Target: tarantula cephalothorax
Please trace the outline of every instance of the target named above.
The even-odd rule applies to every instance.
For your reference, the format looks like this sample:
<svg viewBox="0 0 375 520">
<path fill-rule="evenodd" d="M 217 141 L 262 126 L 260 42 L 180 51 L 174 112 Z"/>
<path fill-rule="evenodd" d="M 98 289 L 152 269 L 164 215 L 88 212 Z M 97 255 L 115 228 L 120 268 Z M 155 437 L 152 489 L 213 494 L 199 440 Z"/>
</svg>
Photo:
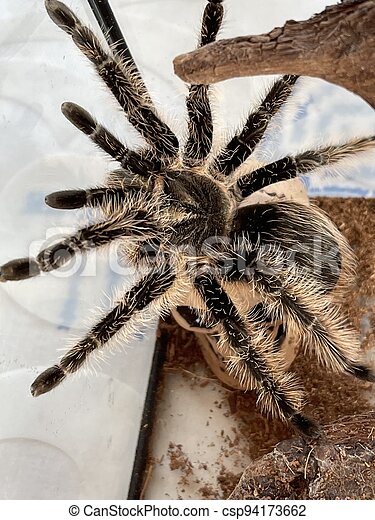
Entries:
<svg viewBox="0 0 375 520">
<path fill-rule="evenodd" d="M 148 318 L 188 306 L 206 328 L 216 328 L 219 350 L 227 358 L 227 369 L 245 388 L 257 390 L 259 407 L 289 422 L 304 434 L 314 436 L 319 430 L 316 424 L 301 413 L 303 393 L 294 375 L 286 371 L 286 364 L 278 343 L 267 332 L 270 322 L 282 322 L 286 330 L 294 332 L 328 369 L 348 373 L 365 380 L 375 381 L 375 373 L 362 362 L 358 337 L 340 313 L 340 295 L 353 273 L 353 256 L 345 240 L 324 213 L 309 204 L 284 199 L 251 203 L 251 194 L 277 182 L 293 179 L 323 165 L 328 165 L 374 146 L 374 136 L 285 157 L 270 164 L 258 164 L 250 157 L 266 131 L 268 123 L 290 96 L 299 77 L 287 74 L 276 81 L 256 110 L 250 113 L 244 125 L 215 156 L 212 151 L 213 123 L 207 85 L 190 85 L 187 98 L 188 136 L 183 146 L 158 113 L 132 59 L 124 60 L 114 48 L 109 49 L 63 4 L 55 0 L 45 0 L 50 18 L 71 37 L 115 97 L 130 122 L 148 144 L 136 151 L 129 149 L 82 108 L 72 103 L 63 103 L 62 110 L 65 116 L 121 166 L 109 174 L 104 186 L 57 192 L 46 197 L 46 203 L 55 208 L 70 209 L 88 206 L 97 211 L 97 221 L 38 254 L 36 258 L 19 258 L 4 264 L 0 271 L 0 281 L 20 280 L 59 268 L 73 256 L 116 240 L 122 243 L 130 262 L 147 270 L 133 287 L 118 298 L 113 307 L 76 345 L 65 353 L 57 364 L 41 373 L 30 387 L 34 397 L 47 392 L 84 365 L 89 356 L 100 349 L 122 329 L 124 341 Z M 199 46 L 215 41 L 223 17 L 222 0 L 210 0 L 204 8 Z M 255 294 L 260 304 L 253 304 Z"/>
</svg>

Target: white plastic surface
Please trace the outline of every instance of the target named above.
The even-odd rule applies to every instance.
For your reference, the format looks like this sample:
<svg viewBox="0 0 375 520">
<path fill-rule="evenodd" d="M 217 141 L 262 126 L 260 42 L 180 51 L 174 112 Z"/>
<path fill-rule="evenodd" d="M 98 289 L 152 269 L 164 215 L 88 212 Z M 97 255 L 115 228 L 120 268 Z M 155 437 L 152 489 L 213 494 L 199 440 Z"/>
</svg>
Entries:
<svg viewBox="0 0 375 520">
<path fill-rule="evenodd" d="M 114 287 L 130 286 L 131 273 L 120 269 L 116 272 L 108 266 L 108 253 L 80 258 L 68 269 L 22 282 L 0 284 L 0 499 L 49 498 L 126 498 L 133 462 L 153 351 L 155 331 L 152 327 L 146 335 L 140 333 L 131 344 L 100 364 L 96 374 L 70 378 L 55 391 L 35 399 L 30 396 L 29 386 L 38 373 L 56 362 L 68 340 L 82 336 L 100 313 L 90 311 L 96 307 L 109 308 L 110 302 L 103 294 L 112 294 Z M 2 2 L 1 16 L 3 29 L 0 43 L 1 83 L 1 167 L 0 212 L 1 264 L 15 257 L 33 255 L 47 241 L 76 227 L 78 211 L 57 211 L 44 205 L 44 195 L 59 189 L 89 186 L 99 182 L 110 165 L 88 140 L 66 121 L 60 112 L 61 102 L 71 100 L 83 104 L 125 136 L 129 129 L 112 122 L 115 118 L 124 120 L 86 62 L 75 49 L 69 38 L 49 20 L 42 1 L 9 1 Z M 91 19 L 89 8 L 82 9 L 83 1 L 73 4 L 83 19 Z"/>
<path fill-rule="evenodd" d="M 53 392 L 34 400 L 29 393 L 30 384 L 39 371 L 55 362 L 61 348 L 66 348 L 67 338 L 81 336 L 95 317 L 88 311 L 98 305 L 110 306 L 103 293 L 111 294 L 114 286 L 130 285 L 129 273 L 115 273 L 108 265 L 107 256 L 90 255 L 79 264 L 76 274 L 63 271 L 27 281 L 0 285 L 0 498 L 126 498 L 154 343 L 154 331 L 139 335 L 132 346 L 127 346 L 99 366 L 98 375 L 71 378 Z M 61 102 L 68 100 L 82 105 L 131 145 L 140 142 L 71 40 L 51 22 L 45 12 L 42 0 L 3 0 L 1 9 L 0 60 L 1 70 L 0 105 L 0 223 L 1 263 L 17 257 L 35 253 L 48 238 L 77 226 L 77 212 L 60 212 L 44 206 L 44 195 L 56 190 L 98 184 L 111 164 L 60 113 Z M 159 107 L 179 137 L 186 131 L 184 101 L 185 85 L 173 75 L 172 58 L 178 54 L 194 48 L 205 0 L 112 0 L 111 4 L 134 56 Z M 303 79 L 294 96 L 296 110 L 284 112 L 274 133 L 266 140 L 268 160 L 309 147 L 373 133 L 375 129 L 374 111 L 359 98 L 339 88 L 314 79 Z M 227 15 L 222 37 L 267 31 L 291 18 L 304 19 L 324 8 L 326 1 L 226 0 Z M 239 122 L 270 80 L 246 78 L 227 82 L 216 87 L 215 115 L 222 129 L 215 137 L 218 142 Z M 309 181 L 310 193 L 350 194 L 375 196 L 373 157 L 367 157 L 346 169 L 346 180 Z M 82 19 L 94 22 L 85 0 L 69 0 L 69 4 Z M 266 148 L 260 147 L 259 158 Z"/>
</svg>

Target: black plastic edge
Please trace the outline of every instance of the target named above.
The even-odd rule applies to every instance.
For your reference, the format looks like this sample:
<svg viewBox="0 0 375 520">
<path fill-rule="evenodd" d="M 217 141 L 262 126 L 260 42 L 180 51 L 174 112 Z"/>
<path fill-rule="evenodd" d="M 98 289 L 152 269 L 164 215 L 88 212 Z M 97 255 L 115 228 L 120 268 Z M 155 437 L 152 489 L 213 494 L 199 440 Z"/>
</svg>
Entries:
<svg viewBox="0 0 375 520">
<path fill-rule="evenodd" d="M 151 367 L 149 380 L 141 422 L 131 479 L 129 487 L 127 500 L 140 500 L 143 488 L 145 472 L 147 462 L 149 441 L 152 432 L 152 428 L 154 420 L 157 390 L 160 377 L 161 370 L 165 360 L 168 340 L 168 333 L 162 332 L 156 340 L 153 358 Z"/>
<path fill-rule="evenodd" d="M 93 13 L 99 24 L 99 25 L 109 45 L 116 44 L 116 49 L 125 59 L 130 60 L 135 64 L 128 46 L 123 36 L 122 32 L 110 5 L 108 0 L 87 0 Z"/>
</svg>

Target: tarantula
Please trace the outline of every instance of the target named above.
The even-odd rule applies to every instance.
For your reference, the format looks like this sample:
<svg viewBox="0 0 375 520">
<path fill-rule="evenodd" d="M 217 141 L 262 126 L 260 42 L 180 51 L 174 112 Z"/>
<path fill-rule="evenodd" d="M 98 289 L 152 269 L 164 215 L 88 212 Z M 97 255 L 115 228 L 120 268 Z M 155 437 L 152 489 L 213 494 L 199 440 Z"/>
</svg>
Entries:
<svg viewBox="0 0 375 520">
<path fill-rule="evenodd" d="M 59 268 L 74 256 L 119 240 L 126 252 L 128 260 L 146 271 L 136 284 L 118 299 L 111 310 L 79 341 L 61 357 L 59 363 L 41 373 L 32 384 L 31 393 L 37 396 L 49 391 L 83 366 L 90 355 L 101 349 L 121 328 L 125 341 L 148 319 L 187 306 L 207 329 L 215 328 L 219 349 L 226 359 L 228 371 L 247 389 L 256 389 L 260 409 L 289 422 L 303 434 L 314 437 L 320 432 L 317 424 L 302 413 L 304 394 L 295 376 L 287 371 L 279 343 L 267 333 L 269 323 L 282 322 L 285 329 L 296 333 L 328 369 L 374 382 L 375 374 L 361 359 L 359 338 L 340 311 L 340 296 L 353 275 L 353 255 L 344 238 L 325 214 L 312 205 L 283 199 L 252 204 L 250 195 L 272 184 L 296 178 L 324 165 L 329 165 L 374 146 L 374 136 L 285 157 L 269 164 L 254 163 L 251 158 L 270 121 L 289 98 L 298 79 L 297 75 L 285 75 L 276 80 L 259 106 L 248 115 L 244 125 L 217 154 L 212 152 L 213 120 L 210 104 L 210 86 L 191 84 L 186 101 L 188 120 L 188 137 L 182 145 L 157 111 L 133 60 L 122 56 L 115 48 L 106 48 L 63 2 L 46 0 L 46 9 L 51 19 L 72 38 L 75 44 L 90 61 L 119 104 L 129 121 L 148 144 L 137 150 L 131 150 L 81 107 L 73 103 L 63 103 L 63 115 L 121 166 L 108 174 L 104 185 L 87 189 L 59 191 L 46 196 L 46 203 L 53 208 L 72 209 L 88 206 L 96 212 L 97 220 L 56 244 L 40 251 L 36 258 L 18 258 L 0 267 L 0 281 L 22 280 Z M 223 19 L 222 0 L 208 0 L 203 14 L 199 46 L 215 41 Z M 254 294 L 261 303 L 253 306 Z"/>
</svg>

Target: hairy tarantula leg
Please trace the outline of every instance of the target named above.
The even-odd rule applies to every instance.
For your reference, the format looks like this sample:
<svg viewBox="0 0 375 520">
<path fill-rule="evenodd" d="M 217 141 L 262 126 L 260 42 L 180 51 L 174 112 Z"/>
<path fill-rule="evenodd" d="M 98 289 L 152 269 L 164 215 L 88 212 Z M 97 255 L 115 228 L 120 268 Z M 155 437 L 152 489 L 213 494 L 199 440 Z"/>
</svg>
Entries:
<svg viewBox="0 0 375 520">
<path fill-rule="evenodd" d="M 277 313 L 279 318 L 284 320 L 289 330 L 297 330 L 300 335 L 314 351 L 320 362 L 336 372 L 345 372 L 364 380 L 375 382 L 375 372 L 360 361 L 360 345 L 357 333 L 350 327 L 341 313 L 339 307 L 324 293 L 314 277 L 291 259 L 290 254 L 276 245 L 263 247 L 248 242 L 247 250 L 235 251 L 230 251 L 231 257 L 235 259 L 236 254 L 243 260 L 241 273 L 238 269 L 238 276 L 249 282 L 255 291 L 259 294 L 271 313 Z M 242 245 L 246 244 L 247 238 L 243 238 Z M 233 261 L 234 270 L 237 262 Z"/>
<path fill-rule="evenodd" d="M 213 125 L 211 110 L 209 99 L 209 85 L 195 84 L 189 87 L 189 92 L 186 103 L 188 114 L 188 129 L 189 135 L 184 149 L 183 158 L 185 164 L 192 166 L 199 164 L 207 157 L 212 147 Z M 223 7 L 221 4 L 222 0 L 211 1 L 207 3 L 203 14 L 199 47 L 206 45 L 215 41 L 216 37 L 221 25 L 223 17 Z"/>
<path fill-rule="evenodd" d="M 309 150 L 295 156 L 287 156 L 247 174 L 242 177 L 236 182 L 236 188 L 243 199 L 258 190 L 267 186 L 281 181 L 288 180 L 307 173 L 320 167 L 333 164 L 350 157 L 360 152 L 375 148 L 375 136 L 371 136 L 367 138 L 357 139 L 341 145 L 327 147 L 316 150 Z"/>
<path fill-rule="evenodd" d="M 150 222 L 146 211 L 141 209 L 135 209 L 130 211 L 127 215 L 120 214 L 119 217 L 92 225 L 79 230 L 74 234 L 59 242 L 43 250 L 37 255 L 36 259 L 28 258 L 19 258 L 0 266 L 0 282 L 17 281 L 30 278 L 38 275 L 42 272 L 47 272 L 57 269 L 67 263 L 76 253 L 88 251 L 88 250 L 106 245 L 116 239 L 128 236 L 139 236 L 153 238 L 157 236 L 158 232 L 158 226 L 154 223 Z"/>
<path fill-rule="evenodd" d="M 151 172 L 160 170 L 157 157 L 153 160 L 146 158 L 146 154 L 152 156 L 149 150 L 144 152 L 143 154 L 130 150 L 102 125 L 98 123 L 91 114 L 77 104 L 70 102 L 64 102 L 61 107 L 62 113 L 72 124 L 86 135 L 99 147 L 114 159 L 121 163 L 123 168 L 142 176 L 149 177 Z"/>
<path fill-rule="evenodd" d="M 144 96 L 143 81 L 139 81 L 139 76 L 131 65 L 129 65 L 117 55 L 104 50 L 99 40 L 89 28 L 83 25 L 73 12 L 64 4 L 56 0 L 45 0 L 46 9 L 51 19 L 62 29 L 71 36 L 77 46 L 95 67 L 97 72 L 107 86 L 111 91 L 125 112 L 129 121 L 141 134 L 157 153 L 168 156 L 175 156 L 178 152 L 179 144 L 176 136 L 164 122 L 160 120 L 153 107 Z"/>
<path fill-rule="evenodd" d="M 272 117 L 276 114 L 289 97 L 299 76 L 295 75 L 285 75 L 274 83 L 264 100 L 256 110 L 249 115 L 242 130 L 232 138 L 216 159 L 216 167 L 219 172 L 225 175 L 229 175 L 247 159 L 253 152 L 256 146 L 262 138 Z"/>
<path fill-rule="evenodd" d="M 133 288 L 126 292 L 114 308 L 95 325 L 91 329 L 85 337 L 81 340 L 63 356 L 58 364 L 47 369 L 38 376 L 31 386 L 31 393 L 35 397 L 48 392 L 62 382 L 68 374 L 72 374 L 81 368 L 87 360 L 88 356 L 102 347 L 123 327 L 127 324 L 131 318 L 157 300 L 160 300 L 175 281 L 175 272 L 168 266 L 164 266 L 158 269 L 153 270 L 141 279 Z"/>
<path fill-rule="evenodd" d="M 360 346 L 358 335 L 349 325 L 341 313 L 339 308 L 330 301 L 314 290 L 314 280 L 309 280 L 306 275 L 298 277 L 294 271 L 290 275 L 288 280 L 276 287 L 274 276 L 271 282 L 258 273 L 257 288 L 272 305 L 276 303 L 282 310 L 291 327 L 297 327 L 301 335 L 307 338 L 307 344 L 312 347 L 320 363 L 335 371 L 347 373 L 366 381 L 375 382 L 375 373 L 372 368 L 361 362 L 359 358 Z"/>
<path fill-rule="evenodd" d="M 55 209 L 63 209 L 65 210 L 81 208 L 87 205 L 93 206 L 95 207 L 110 204 L 117 206 L 123 201 L 130 192 L 137 193 L 139 192 L 139 188 L 135 187 L 127 187 L 126 191 L 121 188 L 110 188 L 102 187 L 83 190 L 64 190 L 51 193 L 44 198 L 47 205 Z"/>
<path fill-rule="evenodd" d="M 64 116 L 77 128 L 86 135 L 98 146 L 114 159 L 121 163 L 126 160 L 129 150 L 110 132 L 104 127 L 96 121 L 92 115 L 80 106 L 71 102 L 66 102 L 61 105 L 61 110 Z"/>
<path fill-rule="evenodd" d="M 302 403 L 302 394 L 296 385 L 290 374 L 275 374 L 267 362 L 267 352 L 262 352 L 258 345 L 254 344 L 249 336 L 249 332 L 244 321 L 240 316 L 232 301 L 215 279 L 209 275 L 199 275 L 194 283 L 208 310 L 209 316 L 218 323 L 221 330 L 221 335 L 223 339 L 233 353 L 231 363 L 234 371 L 241 373 L 241 378 L 248 383 L 249 387 L 255 387 L 258 394 L 258 402 L 264 409 L 269 410 L 284 420 L 288 421 L 303 434 L 314 437 L 319 435 L 319 428 L 315 423 L 303 415 L 300 411 Z"/>
</svg>

